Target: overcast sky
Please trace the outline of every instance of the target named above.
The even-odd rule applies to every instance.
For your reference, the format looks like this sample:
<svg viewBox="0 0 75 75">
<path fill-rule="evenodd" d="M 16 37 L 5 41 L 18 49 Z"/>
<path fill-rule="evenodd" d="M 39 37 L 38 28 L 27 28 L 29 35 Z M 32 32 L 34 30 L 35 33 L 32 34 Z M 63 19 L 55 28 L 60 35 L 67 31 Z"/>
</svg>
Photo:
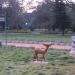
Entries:
<svg viewBox="0 0 75 75">
<path fill-rule="evenodd" d="M 75 2 L 75 0 L 71 0 L 74 2 Z"/>
<path fill-rule="evenodd" d="M 32 7 L 36 7 L 38 4 L 38 2 L 42 2 L 44 0 L 23 0 L 23 4 L 23 6 L 24 6 L 26 11 L 30 13 L 35 9 L 32 9 Z M 75 0 L 67 0 L 70 1 L 75 2 Z M 30 2 L 30 4 L 26 4 L 29 3 Z M 22 1 L 22 0 L 19 0 L 21 1 Z"/>
<path fill-rule="evenodd" d="M 24 5 L 25 5 L 29 2 L 32 1 L 32 2 L 34 5 L 38 3 L 36 2 L 42 2 L 44 0 L 23 0 L 24 1 Z M 67 0 L 70 1 L 75 2 L 75 0 Z"/>
</svg>

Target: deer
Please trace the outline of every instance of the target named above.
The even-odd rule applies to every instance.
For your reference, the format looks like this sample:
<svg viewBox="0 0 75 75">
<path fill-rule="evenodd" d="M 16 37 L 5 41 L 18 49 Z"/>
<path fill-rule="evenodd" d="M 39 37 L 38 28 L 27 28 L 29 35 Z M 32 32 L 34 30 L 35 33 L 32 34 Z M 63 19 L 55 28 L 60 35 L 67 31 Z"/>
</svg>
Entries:
<svg viewBox="0 0 75 75">
<path fill-rule="evenodd" d="M 41 48 L 35 48 L 34 51 L 34 60 L 37 61 L 38 61 L 38 55 L 41 54 L 44 62 L 45 60 L 45 56 L 49 47 L 53 45 L 52 43 L 50 44 L 41 44 L 45 47 Z"/>
</svg>

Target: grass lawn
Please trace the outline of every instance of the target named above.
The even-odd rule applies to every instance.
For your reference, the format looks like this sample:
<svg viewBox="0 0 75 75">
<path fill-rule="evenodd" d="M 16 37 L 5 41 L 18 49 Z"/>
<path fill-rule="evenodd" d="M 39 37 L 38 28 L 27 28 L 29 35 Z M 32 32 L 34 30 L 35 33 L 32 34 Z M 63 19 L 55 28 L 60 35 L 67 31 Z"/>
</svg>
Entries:
<svg viewBox="0 0 75 75">
<path fill-rule="evenodd" d="M 66 52 L 61 50 L 57 51 L 59 50 L 53 50 L 49 49 L 46 56 L 46 60 L 50 63 L 44 65 L 42 64 L 36 64 L 38 65 L 29 62 L 33 61 L 33 49 L 31 48 L 23 48 L 7 47 L 0 47 L 0 75 L 75 75 L 75 58 L 70 56 L 69 57 L 69 52 Z M 41 56 L 40 54 L 39 59 L 40 60 L 42 59 Z"/>
<path fill-rule="evenodd" d="M 71 36 L 73 36 L 68 34 L 64 36 L 63 36 L 60 34 L 37 34 L 23 33 L 8 33 L 7 35 L 7 39 L 10 40 L 23 40 L 21 41 L 25 40 L 34 41 L 40 42 L 39 41 L 43 42 L 41 41 L 54 41 L 59 42 L 57 41 L 62 42 L 60 41 L 67 43 L 71 43 Z M 6 40 L 6 34 L 4 33 L 0 33 L 0 39 L 4 40 L 5 38 Z"/>
</svg>

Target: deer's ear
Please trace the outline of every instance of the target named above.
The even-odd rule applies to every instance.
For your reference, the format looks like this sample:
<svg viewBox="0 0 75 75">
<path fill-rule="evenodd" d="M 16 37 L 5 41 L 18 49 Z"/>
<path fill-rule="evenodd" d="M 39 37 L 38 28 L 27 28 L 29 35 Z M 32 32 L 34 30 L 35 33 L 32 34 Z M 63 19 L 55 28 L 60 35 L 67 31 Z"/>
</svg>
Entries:
<svg viewBox="0 0 75 75">
<path fill-rule="evenodd" d="M 53 45 L 51 42 L 50 46 Z"/>
</svg>

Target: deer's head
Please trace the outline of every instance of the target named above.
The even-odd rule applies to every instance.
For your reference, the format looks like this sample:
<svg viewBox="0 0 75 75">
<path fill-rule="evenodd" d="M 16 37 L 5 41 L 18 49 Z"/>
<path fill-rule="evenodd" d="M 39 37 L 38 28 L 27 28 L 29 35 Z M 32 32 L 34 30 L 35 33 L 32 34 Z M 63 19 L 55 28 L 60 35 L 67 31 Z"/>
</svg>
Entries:
<svg viewBox="0 0 75 75">
<path fill-rule="evenodd" d="M 42 44 L 48 48 L 50 46 L 54 44 L 52 43 L 48 44 Z"/>
</svg>

